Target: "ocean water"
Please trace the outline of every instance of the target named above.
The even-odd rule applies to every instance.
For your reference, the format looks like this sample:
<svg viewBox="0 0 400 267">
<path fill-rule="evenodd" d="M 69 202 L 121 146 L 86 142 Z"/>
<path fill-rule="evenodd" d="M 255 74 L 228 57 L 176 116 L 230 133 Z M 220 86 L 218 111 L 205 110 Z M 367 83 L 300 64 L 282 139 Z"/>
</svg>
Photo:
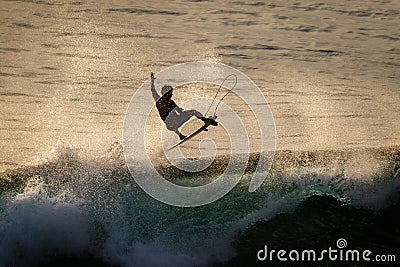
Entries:
<svg viewBox="0 0 400 267">
<path fill-rule="evenodd" d="M 286 249 L 325 249 L 334 245 L 338 238 L 347 238 L 350 247 L 369 249 L 376 253 L 397 255 L 400 242 L 398 233 L 400 176 L 398 149 L 376 150 L 308 152 L 279 152 L 270 173 L 260 189 L 252 193 L 248 193 L 249 172 L 233 190 L 220 200 L 204 206 L 193 208 L 180 208 L 161 203 L 147 195 L 132 179 L 118 147 L 101 159 L 89 161 L 80 158 L 75 149 L 59 147 L 54 158 L 46 163 L 35 166 L 6 171 L 1 174 L 0 259 L 1 266 L 100 266 L 230 266 L 265 265 L 257 261 L 256 254 L 265 244 Z M 189 177 L 173 174 L 173 183 Z M 341 263 L 333 262 L 334 267 Z M 200 180 L 204 177 L 190 178 Z M 279 266 L 280 262 L 272 262 Z"/>
<path fill-rule="evenodd" d="M 399 217 L 400 164 L 399 49 L 400 1 L 376 1 L 166 1 L 161 3 L 149 1 L 0 1 L 0 266 L 247 266 L 267 263 L 257 261 L 256 252 L 266 244 L 276 248 L 325 249 L 345 237 L 350 248 L 370 249 L 375 253 L 399 255 L 400 240 Z M 219 201 L 198 208 L 178 208 L 156 201 L 140 189 L 127 170 L 121 147 L 122 130 L 126 109 L 134 93 L 149 77 L 150 72 L 158 72 L 175 64 L 198 60 L 224 63 L 243 72 L 255 82 L 266 98 L 274 116 L 277 140 L 277 151 L 272 168 L 261 188 L 252 193 L 248 192 L 251 167 L 237 186 Z M 177 183 L 201 184 L 219 174 L 219 167 L 196 175 L 172 171 L 163 165 L 159 168 Z M 214 94 L 216 88 L 193 85 L 175 89 L 174 98 L 178 104 L 190 98 Z M 249 123 L 253 119 L 245 108 L 232 96 L 225 99 Z M 148 122 L 150 129 L 159 129 L 162 125 L 154 110 Z M 228 160 L 227 143 L 222 141 L 221 166 Z M 193 142 L 182 148 L 189 154 L 198 146 Z M 255 164 L 259 151 L 253 147 L 250 165 Z M 338 266 L 342 263 L 324 262 L 320 265 Z"/>
<path fill-rule="evenodd" d="M 47 158 L 58 142 L 80 147 L 83 153 L 95 157 L 102 154 L 116 141 L 120 141 L 125 111 L 133 94 L 149 77 L 150 71 L 157 72 L 178 63 L 200 60 L 219 62 L 232 66 L 249 76 L 263 92 L 273 112 L 277 130 L 277 149 L 303 150 L 351 147 L 374 147 L 399 145 L 399 48 L 399 1 L 330 1 L 326 3 L 308 1 L 264 2 L 250 1 L 170 1 L 162 4 L 150 1 L 74 1 L 1 1 L 0 50 L 1 56 L 0 105 L 2 126 L 0 130 L 1 169 L 38 163 Z M 175 96 L 177 102 L 188 97 L 199 97 L 204 91 L 178 89 Z"/>
</svg>

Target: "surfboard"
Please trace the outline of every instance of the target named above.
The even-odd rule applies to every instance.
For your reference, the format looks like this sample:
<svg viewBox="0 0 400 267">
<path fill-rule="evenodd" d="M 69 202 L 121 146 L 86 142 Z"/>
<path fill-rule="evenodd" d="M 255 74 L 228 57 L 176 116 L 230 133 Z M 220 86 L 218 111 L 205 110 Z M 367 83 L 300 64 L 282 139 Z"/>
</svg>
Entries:
<svg viewBox="0 0 400 267">
<path fill-rule="evenodd" d="M 169 148 L 167 149 L 170 150 L 174 148 L 175 148 L 184 143 L 190 139 L 194 137 L 200 133 L 204 131 L 208 131 L 208 129 L 207 128 L 215 122 L 216 123 L 217 123 L 215 119 L 216 119 L 216 116 L 209 116 L 204 123 L 204 125 L 200 127 L 200 128 L 189 135 L 176 144 Z M 217 125 L 212 125 L 215 126 Z"/>
</svg>

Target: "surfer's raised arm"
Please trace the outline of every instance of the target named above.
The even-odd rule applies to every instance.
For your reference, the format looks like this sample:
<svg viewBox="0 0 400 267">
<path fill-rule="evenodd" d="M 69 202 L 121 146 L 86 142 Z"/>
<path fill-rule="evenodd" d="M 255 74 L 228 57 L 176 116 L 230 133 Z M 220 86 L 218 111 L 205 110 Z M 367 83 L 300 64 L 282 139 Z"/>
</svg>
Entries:
<svg viewBox="0 0 400 267">
<path fill-rule="evenodd" d="M 152 95 L 155 101 L 158 101 L 160 97 L 157 92 L 155 88 L 154 80 L 155 80 L 154 74 L 155 73 L 151 72 L 151 87 Z"/>
</svg>

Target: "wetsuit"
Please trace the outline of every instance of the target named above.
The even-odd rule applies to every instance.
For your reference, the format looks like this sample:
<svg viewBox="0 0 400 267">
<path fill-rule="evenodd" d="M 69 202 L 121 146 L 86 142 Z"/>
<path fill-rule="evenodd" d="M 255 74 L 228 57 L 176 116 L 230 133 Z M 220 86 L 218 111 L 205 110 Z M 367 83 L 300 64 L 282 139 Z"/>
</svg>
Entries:
<svg viewBox="0 0 400 267">
<path fill-rule="evenodd" d="M 156 105 L 157 109 L 162 120 L 165 121 L 167 118 L 170 112 L 174 110 L 177 106 L 177 105 L 170 97 L 162 96 L 157 100 Z"/>
</svg>

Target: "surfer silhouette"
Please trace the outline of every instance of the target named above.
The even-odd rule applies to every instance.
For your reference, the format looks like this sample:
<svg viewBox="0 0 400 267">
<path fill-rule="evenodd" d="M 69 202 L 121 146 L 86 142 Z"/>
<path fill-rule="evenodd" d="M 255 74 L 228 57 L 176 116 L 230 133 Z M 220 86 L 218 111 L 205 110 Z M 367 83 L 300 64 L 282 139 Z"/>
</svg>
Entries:
<svg viewBox="0 0 400 267">
<path fill-rule="evenodd" d="M 161 118 L 164 122 L 167 129 L 174 132 L 179 136 L 180 140 L 187 138 L 178 129 L 193 116 L 196 117 L 206 123 L 207 119 L 198 111 L 193 109 L 189 110 L 184 110 L 176 104 L 172 98 L 173 92 L 173 87 L 169 85 L 164 85 L 161 90 L 162 97 L 160 96 L 155 89 L 155 85 L 154 82 L 155 78 L 153 73 L 151 73 L 151 89 L 153 98 L 156 102 L 156 106 L 158 111 Z"/>
</svg>

